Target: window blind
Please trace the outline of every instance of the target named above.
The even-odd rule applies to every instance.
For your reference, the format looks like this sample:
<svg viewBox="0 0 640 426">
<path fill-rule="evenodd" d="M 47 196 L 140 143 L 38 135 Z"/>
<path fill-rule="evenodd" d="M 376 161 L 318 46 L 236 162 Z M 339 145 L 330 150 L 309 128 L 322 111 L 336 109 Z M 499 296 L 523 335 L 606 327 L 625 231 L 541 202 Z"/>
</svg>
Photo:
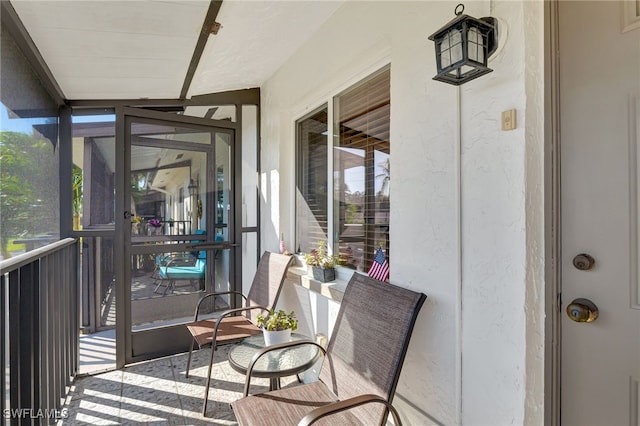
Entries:
<svg viewBox="0 0 640 426">
<path fill-rule="evenodd" d="M 338 136 L 334 149 L 334 193 L 338 252 L 343 262 L 348 266 L 361 271 L 368 270 L 377 249 L 382 246 L 388 259 L 389 251 L 390 169 L 389 165 L 390 149 L 390 69 L 386 68 L 335 97 L 334 102 L 335 129 Z"/>
<path fill-rule="evenodd" d="M 327 134 L 328 128 L 327 107 L 325 107 L 298 121 L 296 126 L 297 154 L 296 201 L 296 248 L 304 252 L 308 252 L 317 247 L 319 241 L 327 241 L 328 217 L 328 144 Z"/>
</svg>

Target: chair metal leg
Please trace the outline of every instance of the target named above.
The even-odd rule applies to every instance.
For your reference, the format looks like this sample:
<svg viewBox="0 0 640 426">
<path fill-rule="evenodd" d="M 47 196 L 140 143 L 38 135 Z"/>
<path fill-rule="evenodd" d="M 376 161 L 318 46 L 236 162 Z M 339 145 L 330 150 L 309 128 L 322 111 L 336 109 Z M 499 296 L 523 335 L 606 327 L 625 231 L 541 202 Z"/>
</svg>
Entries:
<svg viewBox="0 0 640 426">
<path fill-rule="evenodd" d="M 170 280 L 166 287 L 165 288 L 164 293 L 163 291 L 163 296 L 166 295 L 168 290 L 171 289 L 172 294 L 173 293 L 175 288 L 175 280 Z"/>
<path fill-rule="evenodd" d="M 188 356 L 186 368 L 185 378 L 188 378 L 189 376 L 190 366 L 192 357 L 192 353 L 194 348 L 195 343 L 195 339 L 192 339 L 192 340 Z"/>
<path fill-rule="evenodd" d="M 216 347 L 215 341 L 213 341 L 212 346 L 209 366 L 208 369 L 207 380 L 204 394 L 204 398 L 202 411 L 202 415 L 205 416 L 206 414 L 206 409 L 208 401 L 208 395 L 210 387 L 211 382 L 211 378 L 214 355 Z"/>
<path fill-rule="evenodd" d="M 159 280 L 161 279 L 160 277 L 160 273 L 158 265 L 155 265 L 154 270 L 151 275 L 150 277 L 153 281 L 153 285 L 156 285 Z"/>
</svg>

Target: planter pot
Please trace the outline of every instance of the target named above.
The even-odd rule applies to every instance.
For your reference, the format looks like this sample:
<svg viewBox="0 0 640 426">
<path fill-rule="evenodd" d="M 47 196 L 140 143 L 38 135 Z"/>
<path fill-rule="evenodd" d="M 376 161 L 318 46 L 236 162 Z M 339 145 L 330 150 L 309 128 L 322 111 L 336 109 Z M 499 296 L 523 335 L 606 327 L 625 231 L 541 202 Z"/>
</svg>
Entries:
<svg viewBox="0 0 640 426">
<path fill-rule="evenodd" d="M 274 331 L 270 331 L 263 329 L 263 334 L 266 346 L 269 346 L 281 343 L 289 342 L 291 338 L 291 329 L 282 330 Z"/>
<path fill-rule="evenodd" d="M 325 282 L 335 281 L 335 268 L 330 268 L 324 269 L 320 267 L 312 267 L 312 271 L 314 279 L 318 281 Z"/>
</svg>

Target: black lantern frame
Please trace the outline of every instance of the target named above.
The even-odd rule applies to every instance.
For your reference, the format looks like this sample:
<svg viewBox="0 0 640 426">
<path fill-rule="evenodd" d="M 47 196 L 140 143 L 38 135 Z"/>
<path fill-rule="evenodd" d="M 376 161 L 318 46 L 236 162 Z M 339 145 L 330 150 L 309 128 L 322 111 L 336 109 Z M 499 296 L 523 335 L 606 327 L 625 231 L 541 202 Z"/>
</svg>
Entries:
<svg viewBox="0 0 640 426">
<path fill-rule="evenodd" d="M 488 57 L 492 55 L 498 47 L 497 38 L 497 20 L 491 17 L 477 18 L 461 14 L 465 7 L 460 4 L 455 8 L 457 17 L 429 37 L 435 45 L 437 68 L 437 75 L 432 79 L 455 85 L 460 85 L 493 71 L 487 65 Z"/>
<path fill-rule="evenodd" d="M 190 179 L 190 182 L 188 186 L 188 191 L 190 196 L 197 196 L 198 194 L 198 186 L 194 181 L 193 179 Z"/>
</svg>

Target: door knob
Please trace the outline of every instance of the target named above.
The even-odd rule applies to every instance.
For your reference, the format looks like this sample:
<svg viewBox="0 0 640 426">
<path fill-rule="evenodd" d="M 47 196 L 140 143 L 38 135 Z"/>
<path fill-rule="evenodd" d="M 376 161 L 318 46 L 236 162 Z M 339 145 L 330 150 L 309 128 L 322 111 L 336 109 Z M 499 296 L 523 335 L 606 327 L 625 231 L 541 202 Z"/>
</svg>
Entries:
<svg viewBox="0 0 640 426">
<path fill-rule="evenodd" d="M 573 262 L 574 267 L 580 270 L 586 271 L 592 269 L 595 263 L 595 259 L 587 253 L 583 253 L 575 256 Z"/>
<path fill-rule="evenodd" d="M 595 321 L 598 317 L 599 311 L 596 305 L 591 301 L 587 299 L 581 298 L 576 299 L 567 306 L 566 311 L 570 319 L 576 322 L 591 322 Z"/>
</svg>

